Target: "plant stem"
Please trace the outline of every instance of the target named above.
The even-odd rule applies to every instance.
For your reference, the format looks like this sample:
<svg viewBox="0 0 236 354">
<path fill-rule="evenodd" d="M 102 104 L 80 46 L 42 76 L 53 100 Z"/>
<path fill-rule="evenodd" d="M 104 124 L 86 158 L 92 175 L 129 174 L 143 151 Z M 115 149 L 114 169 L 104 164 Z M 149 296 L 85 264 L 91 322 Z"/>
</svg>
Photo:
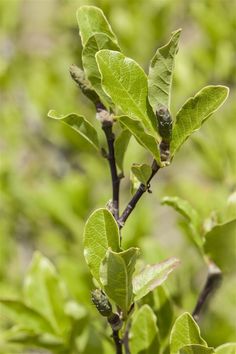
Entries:
<svg viewBox="0 0 236 354">
<path fill-rule="evenodd" d="M 222 279 L 222 273 L 220 269 L 216 266 L 214 262 L 211 261 L 209 264 L 207 278 L 204 286 L 200 294 L 199 295 L 196 305 L 193 311 L 192 315 L 196 321 L 198 321 L 203 308 L 209 298 L 209 296 L 213 294 L 213 293 L 219 285 Z"/>
<path fill-rule="evenodd" d="M 119 331 L 117 330 L 113 330 L 113 332 L 112 336 L 115 344 L 116 350 L 116 354 L 121 354 L 123 353 L 122 346 L 122 342 L 119 336 Z"/>
<path fill-rule="evenodd" d="M 150 182 L 160 168 L 160 166 L 158 166 L 156 161 L 154 159 L 152 166 L 152 171 L 151 175 L 148 180 L 146 185 L 142 183 L 139 186 L 139 187 L 126 207 L 118 221 L 118 222 L 120 229 L 123 227 L 127 219 L 134 209 L 139 200 L 146 191 L 149 190 L 150 185 L 149 187 Z"/>
<path fill-rule="evenodd" d="M 117 221 L 119 218 L 119 201 L 120 181 L 120 177 L 118 176 L 116 163 L 115 158 L 114 144 L 115 138 L 114 134 L 112 130 L 112 125 L 113 123 L 109 121 L 104 121 L 102 125 L 102 128 L 105 134 L 107 142 L 108 149 L 108 153 L 107 157 L 109 164 L 112 182 L 112 211 L 115 218 Z"/>
</svg>

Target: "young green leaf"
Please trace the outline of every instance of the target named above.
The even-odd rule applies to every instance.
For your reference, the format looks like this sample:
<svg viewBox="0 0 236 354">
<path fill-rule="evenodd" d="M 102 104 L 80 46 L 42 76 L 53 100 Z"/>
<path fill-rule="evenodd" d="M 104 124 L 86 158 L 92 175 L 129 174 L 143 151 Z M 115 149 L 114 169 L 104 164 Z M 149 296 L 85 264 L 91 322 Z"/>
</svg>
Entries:
<svg viewBox="0 0 236 354">
<path fill-rule="evenodd" d="M 117 43 L 117 39 L 111 28 L 111 27 L 106 18 L 102 10 L 94 6 L 82 6 L 78 9 L 77 14 L 77 19 L 80 31 L 80 34 L 83 46 L 87 43 L 88 39 L 96 33 L 103 33 L 110 37 L 113 41 Z"/>
<path fill-rule="evenodd" d="M 123 166 L 125 153 L 127 149 L 131 136 L 131 134 L 129 130 L 127 129 L 123 129 L 120 134 L 115 141 L 114 145 L 115 153 L 115 157 L 117 165 L 121 172 L 123 172 L 124 167 Z"/>
<path fill-rule="evenodd" d="M 164 197 L 162 200 L 162 204 L 171 206 L 172 207 L 187 220 L 189 229 L 190 229 L 191 239 L 198 248 L 202 251 L 203 247 L 204 238 L 201 235 L 199 229 L 200 231 L 200 226 L 201 222 L 200 217 L 196 210 L 191 206 L 189 202 L 185 200 L 178 197 Z"/>
<path fill-rule="evenodd" d="M 176 268 L 179 263 L 179 260 L 175 258 L 171 258 L 165 261 L 152 265 L 147 265 L 141 273 L 137 274 L 133 279 L 133 291 L 135 295 L 134 300 L 137 301 L 153 290 L 158 286 L 162 284 L 167 278 L 170 273 Z"/>
<path fill-rule="evenodd" d="M 65 301 L 66 297 L 64 285 L 61 281 L 52 263 L 38 252 L 35 252 L 34 256 L 24 282 L 24 295 L 25 303 L 48 319 L 55 330 L 56 333 L 63 333 L 68 324 L 68 319 L 64 312 Z"/>
<path fill-rule="evenodd" d="M 216 348 L 215 352 L 218 354 L 236 354 L 236 343 L 227 343 L 225 344 L 224 344 Z"/>
<path fill-rule="evenodd" d="M 133 296 L 132 277 L 134 271 L 137 258 L 139 254 L 139 249 L 135 248 L 129 248 L 129 249 L 119 253 L 114 252 L 109 249 L 101 265 L 100 272 L 100 276 L 101 282 L 107 295 L 121 308 L 123 312 L 123 316 L 126 317 L 128 311 L 131 305 L 133 300 Z"/>
<path fill-rule="evenodd" d="M 194 344 L 190 344 L 192 345 L 187 345 L 181 348 L 179 352 L 179 354 L 213 354 L 215 353 L 214 348 L 209 348 L 202 345 Z"/>
<path fill-rule="evenodd" d="M 210 231 L 205 234 L 205 239 L 204 248 L 205 252 L 214 263 L 224 272 L 231 272 L 235 270 L 236 248 L 236 219 L 226 223 L 214 226 Z"/>
<path fill-rule="evenodd" d="M 151 166 L 150 166 L 146 164 L 133 164 L 131 168 L 131 170 L 132 172 L 139 181 L 139 182 L 144 184 L 145 186 L 147 183 L 147 182 L 151 175 L 152 171 Z"/>
<path fill-rule="evenodd" d="M 84 47 L 82 54 L 83 67 L 88 78 L 94 89 L 103 101 L 107 102 L 111 105 L 110 99 L 105 93 L 102 88 L 101 83 L 101 75 L 99 71 L 95 57 L 95 54 L 100 50 L 105 49 L 109 49 L 118 51 L 120 50 L 118 46 L 107 34 L 101 33 L 96 33 L 89 38 Z"/>
<path fill-rule="evenodd" d="M 181 29 L 180 29 L 172 33 L 172 37 L 168 43 L 162 47 L 158 49 L 151 61 L 148 78 L 148 95 L 149 101 L 152 107 L 154 112 L 163 106 L 168 108 L 170 111 L 170 103 L 174 65 L 175 56 L 178 50 L 178 43 L 180 35 Z"/>
<path fill-rule="evenodd" d="M 160 352 L 159 332 L 156 323 L 157 319 L 151 308 L 147 305 L 143 305 L 135 314 L 133 319 L 132 324 L 130 331 L 130 347 L 132 354 L 159 354 Z"/>
<path fill-rule="evenodd" d="M 48 113 L 48 117 L 55 119 L 57 119 L 69 126 L 74 130 L 81 136 L 87 140 L 95 149 L 99 150 L 99 145 L 98 136 L 96 131 L 94 127 L 82 116 L 80 116 L 74 113 L 72 113 L 65 115 L 60 115 L 54 110 L 50 110 Z"/>
<path fill-rule="evenodd" d="M 101 208 L 93 212 L 87 221 L 85 226 L 84 233 L 84 253 L 85 259 L 89 267 L 92 274 L 96 280 L 100 283 L 100 267 L 101 263 L 104 258 L 109 247 L 116 252 L 120 252 L 119 239 L 119 233 L 118 226 L 112 214 L 105 208 Z"/>
<path fill-rule="evenodd" d="M 143 124 L 148 132 L 155 137 L 157 137 L 157 128 L 156 119 L 148 104 L 147 97 L 147 78 L 142 68 L 133 60 L 116 51 L 106 50 L 102 50 L 95 55 L 102 78 L 102 86 L 104 90 L 111 98 L 114 103 L 121 109 L 123 113 L 129 116 L 140 120 Z"/>
<path fill-rule="evenodd" d="M 127 116 L 118 116 L 120 117 L 116 117 L 120 122 L 120 123 L 128 129 L 136 139 L 139 144 L 149 151 L 160 166 L 161 166 L 160 152 L 157 144 L 157 140 L 151 135 L 149 133 L 145 132 L 143 125 L 139 120 L 133 119 Z"/>
<path fill-rule="evenodd" d="M 5 309 L 7 315 L 15 322 L 19 324 L 25 328 L 26 329 L 33 330 L 39 332 L 45 332 L 52 333 L 54 332 L 52 327 L 48 320 L 41 315 L 40 313 L 26 305 L 22 302 L 17 300 L 14 300 L 0 299 L 0 303 Z"/>
<path fill-rule="evenodd" d="M 193 97 L 187 100 L 180 110 L 178 112 L 176 117 L 176 121 L 174 126 L 171 144 L 171 152 L 172 158 L 177 151 L 181 146 L 193 132 L 199 129 L 205 120 L 218 110 L 228 97 L 229 89 L 224 86 L 206 86 L 201 90 Z"/>
<path fill-rule="evenodd" d="M 203 340 L 200 334 L 200 330 L 197 324 L 189 313 L 184 313 L 180 316 L 179 316 L 175 322 L 171 332 L 170 341 L 170 354 L 178 354 L 180 349 L 185 346 L 191 344 L 200 344 L 204 346 L 207 346 L 206 342 Z"/>
<path fill-rule="evenodd" d="M 157 317 L 157 324 L 160 332 L 160 336 L 163 341 L 168 336 L 173 323 L 174 313 L 174 307 L 169 294 L 164 286 L 158 286 L 152 293 L 154 302 L 154 306 L 153 306 L 155 313 Z"/>
</svg>

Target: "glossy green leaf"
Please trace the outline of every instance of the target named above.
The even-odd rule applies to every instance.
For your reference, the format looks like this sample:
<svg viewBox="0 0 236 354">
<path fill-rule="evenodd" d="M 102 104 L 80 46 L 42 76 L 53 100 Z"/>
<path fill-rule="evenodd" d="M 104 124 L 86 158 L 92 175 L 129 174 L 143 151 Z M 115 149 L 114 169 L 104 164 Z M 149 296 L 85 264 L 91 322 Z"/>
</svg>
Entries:
<svg viewBox="0 0 236 354">
<path fill-rule="evenodd" d="M 47 318 L 57 333 L 61 333 L 65 330 L 68 323 L 68 320 L 64 312 L 64 308 L 66 296 L 64 285 L 61 281 L 52 263 L 38 252 L 35 252 L 34 256 L 24 282 L 24 298 L 26 304 Z"/>
<path fill-rule="evenodd" d="M 224 272 L 230 272 L 235 271 L 236 267 L 235 268 L 236 252 L 236 219 L 231 221 L 224 224 L 214 226 L 210 231 L 205 234 L 205 239 L 204 248 L 205 252 L 214 263 Z"/>
<path fill-rule="evenodd" d="M 187 100 L 180 110 L 178 112 L 176 117 L 176 121 L 174 126 L 171 144 L 171 155 L 174 156 L 176 152 L 192 133 L 200 128 L 204 121 L 220 108 L 220 106 L 224 103 L 228 96 L 229 90 L 227 87 L 218 85 L 220 86 L 206 86 L 201 90 L 193 97 Z"/>
<path fill-rule="evenodd" d="M 78 9 L 77 14 L 77 19 L 79 27 L 81 39 L 84 47 L 88 40 L 88 39 L 94 35 L 96 33 L 103 33 L 110 37 L 114 42 L 118 42 L 117 41 L 116 37 L 112 30 L 110 25 L 107 20 L 102 10 L 94 6 L 82 6 Z"/>
<path fill-rule="evenodd" d="M 149 151 L 152 155 L 154 159 L 156 159 L 157 163 L 161 166 L 160 153 L 158 146 L 158 142 L 157 141 L 153 136 L 146 132 L 141 122 L 135 119 L 133 119 L 127 116 L 120 116 L 116 118 L 122 123 L 123 127 L 124 126 L 129 130 L 136 139 L 139 144 Z"/>
<path fill-rule="evenodd" d="M 215 352 L 218 354 L 236 354 L 236 343 L 227 343 L 225 344 L 224 344 L 216 348 Z"/>
<path fill-rule="evenodd" d="M 189 313 L 184 313 L 180 316 L 179 316 L 175 322 L 171 332 L 170 341 L 170 354 L 178 354 L 179 350 L 183 347 L 190 344 L 200 344 L 204 346 L 207 346 L 205 341 L 202 338 L 200 334 L 200 330 L 197 324 Z"/>
<path fill-rule="evenodd" d="M 114 145 L 115 153 L 115 157 L 118 168 L 123 172 L 124 167 L 123 166 L 125 154 L 131 137 L 131 134 L 129 130 L 127 129 L 123 129 L 120 134 L 115 141 Z"/>
<path fill-rule="evenodd" d="M 173 32 L 171 39 L 167 44 L 162 47 L 158 49 L 151 61 L 148 78 L 148 95 L 149 101 L 154 111 L 155 112 L 163 106 L 167 107 L 170 111 L 170 100 L 171 96 L 172 82 L 174 67 L 175 56 L 178 50 L 178 43 L 180 35 L 181 29 Z"/>
<path fill-rule="evenodd" d="M 129 248 L 129 249 L 119 253 L 113 252 L 112 250 L 108 250 L 104 259 L 101 265 L 100 272 L 100 278 L 103 285 L 106 293 L 122 310 L 125 318 L 133 300 L 133 295 L 132 278 L 135 267 L 136 261 L 139 254 L 139 249 L 135 248 Z"/>
<path fill-rule="evenodd" d="M 130 348 L 132 354 L 156 354 L 160 353 L 159 332 L 156 323 L 157 320 L 155 315 L 151 308 L 147 305 L 143 305 L 135 314 L 133 318 L 132 325 L 130 331 Z"/>
<path fill-rule="evenodd" d="M 171 258 L 165 261 L 152 265 L 148 265 L 138 274 L 133 278 L 133 291 L 135 295 L 135 301 L 137 301 L 153 290 L 158 286 L 162 284 L 167 278 L 170 273 L 176 268 L 179 263 L 179 260 L 175 258 Z"/>
<path fill-rule="evenodd" d="M 119 51 L 118 45 L 107 35 L 103 33 L 96 33 L 89 38 L 85 45 L 83 50 L 82 55 L 83 66 L 87 77 L 95 90 L 102 100 L 111 104 L 110 99 L 105 93 L 102 88 L 101 83 L 101 75 L 99 71 L 95 57 L 95 54 L 100 50 L 105 49 L 109 49 Z"/>
<path fill-rule="evenodd" d="M 39 332 L 46 332 L 53 333 L 53 329 L 51 325 L 47 319 L 43 317 L 40 313 L 26 305 L 22 302 L 17 300 L 14 300 L 0 299 L 0 303 L 6 311 L 6 315 L 10 315 L 8 316 L 15 322 L 27 329 L 33 330 Z"/>
<path fill-rule="evenodd" d="M 192 240 L 198 248 L 202 250 L 204 239 L 200 233 L 200 228 L 201 222 L 200 217 L 196 210 L 191 206 L 189 202 L 185 200 L 178 197 L 164 197 L 162 200 L 162 204 L 168 205 L 175 209 L 178 213 L 185 217 L 188 223 L 188 226 L 191 232 L 191 238 Z"/>
<path fill-rule="evenodd" d="M 147 184 L 147 182 L 151 175 L 152 171 L 152 167 L 146 164 L 133 164 L 131 168 L 132 173 L 133 173 L 138 180 L 145 185 Z"/>
<path fill-rule="evenodd" d="M 119 244 L 119 231 L 118 226 L 112 214 L 105 208 L 101 208 L 93 212 L 87 221 L 85 226 L 84 233 L 84 256 L 92 274 L 96 280 L 100 283 L 100 267 L 101 263 L 104 258 L 109 247 L 114 251 L 119 252 L 120 249 Z"/>
<path fill-rule="evenodd" d="M 99 145 L 98 136 L 96 131 L 94 127 L 82 116 L 80 116 L 74 113 L 72 113 L 65 115 L 60 115 L 54 110 L 50 110 L 48 113 L 48 117 L 55 119 L 57 119 L 69 126 L 90 143 L 94 148 L 98 150 L 99 149 Z"/>
<path fill-rule="evenodd" d="M 213 354 L 215 353 L 214 348 L 209 348 L 202 345 L 194 344 L 190 345 L 187 345 L 181 348 L 179 352 L 179 354 Z"/>
<path fill-rule="evenodd" d="M 140 120 L 144 125 L 146 130 L 155 137 L 157 136 L 157 126 L 154 114 L 151 111 L 147 99 L 147 78 L 142 68 L 133 60 L 116 51 L 106 50 L 102 50 L 95 55 L 102 78 L 102 86 L 104 90 L 111 98 L 114 103 L 121 109 L 123 113 L 129 116 Z"/>
</svg>

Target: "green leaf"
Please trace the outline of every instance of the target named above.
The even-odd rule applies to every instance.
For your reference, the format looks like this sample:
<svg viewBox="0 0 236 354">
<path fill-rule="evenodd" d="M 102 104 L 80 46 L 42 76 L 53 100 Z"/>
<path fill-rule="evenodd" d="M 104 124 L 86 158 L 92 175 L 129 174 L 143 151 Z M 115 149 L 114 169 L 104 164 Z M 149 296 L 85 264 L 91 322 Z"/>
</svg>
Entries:
<svg viewBox="0 0 236 354">
<path fill-rule="evenodd" d="M 130 348 L 132 354 L 156 354 L 160 353 L 159 332 L 156 323 L 157 319 L 151 308 L 147 305 L 143 305 L 135 314 L 133 319 L 132 324 L 130 331 Z"/>
<path fill-rule="evenodd" d="M 201 250 L 203 249 L 203 245 L 204 239 L 201 235 L 200 232 L 200 228 L 201 222 L 200 217 L 196 210 L 191 206 L 189 202 L 185 200 L 178 197 L 164 197 L 162 200 L 162 204 L 168 205 L 172 207 L 180 214 L 186 218 L 188 225 L 189 230 L 190 228 L 191 234 L 191 238 L 195 245 Z"/>
<path fill-rule="evenodd" d="M 179 350 L 183 347 L 190 344 L 200 344 L 204 346 L 207 346 L 205 341 L 202 338 L 200 334 L 200 330 L 197 324 L 189 313 L 184 313 L 180 316 L 179 316 L 175 322 L 171 332 L 170 341 L 170 354 L 178 354 Z"/>
<path fill-rule="evenodd" d="M 134 271 L 137 258 L 139 254 L 139 249 L 135 248 L 129 248 L 129 249 L 119 253 L 113 252 L 112 250 L 108 250 L 104 259 L 101 265 L 100 272 L 100 278 L 106 293 L 122 310 L 125 318 L 132 303 L 133 299 L 132 276 Z"/>
<path fill-rule="evenodd" d="M 133 119 L 127 116 L 118 116 L 120 117 L 116 117 L 120 122 L 120 123 L 128 129 L 136 139 L 139 144 L 149 151 L 160 166 L 161 166 L 160 152 L 157 144 L 158 144 L 157 140 L 151 135 L 149 133 L 145 132 L 143 125 L 139 120 Z"/>
<path fill-rule="evenodd" d="M 229 89 L 224 86 L 206 86 L 201 90 L 193 97 L 187 100 L 180 110 L 178 112 L 176 117 L 176 121 L 174 126 L 171 144 L 171 152 L 172 158 L 177 151 L 181 146 L 193 132 L 199 129 L 205 120 L 218 110 L 228 97 Z"/>
<path fill-rule="evenodd" d="M 55 269 L 52 263 L 38 252 L 35 252 L 34 256 L 24 282 L 24 298 L 27 305 L 34 309 L 47 318 L 53 327 L 56 333 L 62 333 L 66 328 L 68 324 L 68 319 L 64 312 L 65 299 L 66 297 L 64 285 L 59 278 Z"/>
<path fill-rule="evenodd" d="M 214 226 L 210 231 L 205 234 L 205 239 L 204 248 L 205 252 L 214 263 L 224 272 L 231 272 L 235 270 L 236 248 L 236 218 L 235 220 L 228 222 L 224 224 Z"/>
<path fill-rule="evenodd" d="M 133 279 L 133 291 L 135 295 L 134 300 L 137 301 L 159 286 L 165 281 L 170 273 L 176 268 L 179 263 L 179 260 L 175 258 L 171 258 L 165 261 L 152 265 L 148 265 L 137 275 Z"/>
<path fill-rule="evenodd" d="M 219 354 L 236 354 L 236 343 L 227 343 L 225 344 L 224 344 L 216 348 L 216 353 Z"/>
<path fill-rule="evenodd" d="M 101 208 L 93 212 L 87 221 L 85 226 L 84 233 L 84 256 L 92 274 L 96 280 L 100 283 L 100 267 L 101 263 L 104 258 L 109 247 L 114 251 L 118 252 L 120 251 L 119 240 L 119 231 L 118 226 L 112 214 L 105 208 Z"/>
<path fill-rule="evenodd" d="M 8 314 L 12 320 L 24 327 L 25 329 L 34 330 L 38 332 L 46 332 L 53 333 L 53 329 L 49 322 L 40 313 L 26 305 L 22 302 L 17 300 L 14 300 L 0 299 L 0 304 L 5 308 L 6 312 L 6 314 Z"/>
<path fill-rule="evenodd" d="M 57 119 L 69 126 L 74 130 L 81 136 L 87 140 L 95 149 L 99 150 L 99 145 L 98 136 L 96 131 L 94 127 L 82 116 L 80 116 L 74 113 L 70 113 L 66 115 L 60 115 L 54 110 L 50 110 L 48 113 L 48 117 L 55 119 Z"/>
<path fill-rule="evenodd" d="M 118 51 L 120 50 L 117 44 L 107 35 L 103 33 L 96 33 L 89 38 L 83 50 L 82 55 L 83 66 L 87 76 L 93 87 L 102 100 L 111 104 L 110 99 L 104 92 L 101 85 L 101 75 L 99 71 L 95 57 L 95 54 L 100 50 L 105 49 L 109 49 Z"/>
<path fill-rule="evenodd" d="M 121 109 L 123 113 L 129 116 L 140 120 L 148 132 L 157 138 L 157 125 L 155 117 L 149 106 L 147 98 L 147 78 L 142 68 L 133 60 L 116 51 L 106 50 L 102 50 L 95 55 L 102 78 L 102 86 L 104 90 L 111 98 L 114 103 Z"/>
<path fill-rule="evenodd" d="M 159 286 L 151 293 L 153 294 L 154 304 L 154 309 L 157 316 L 157 323 L 160 333 L 161 339 L 164 339 L 168 336 L 173 323 L 174 313 L 174 307 L 169 294 L 165 288 L 164 286 Z"/>
<path fill-rule="evenodd" d="M 187 345 L 181 348 L 179 352 L 179 354 L 213 354 L 215 353 L 214 348 L 209 348 L 202 345 L 194 344 L 190 345 Z"/>
<path fill-rule="evenodd" d="M 133 173 L 138 180 L 145 185 L 147 184 L 147 182 L 151 175 L 152 171 L 151 167 L 149 165 L 145 164 L 133 164 L 131 168 L 132 173 Z"/>
<path fill-rule="evenodd" d="M 148 93 L 149 101 L 154 111 L 155 112 L 163 106 L 167 107 L 170 111 L 170 103 L 172 83 L 175 56 L 178 50 L 178 43 L 180 35 L 181 29 L 173 32 L 171 39 L 167 44 L 162 47 L 158 49 L 151 61 L 148 78 Z"/>
<path fill-rule="evenodd" d="M 123 129 L 120 134 L 115 141 L 114 145 L 115 153 L 115 157 L 118 168 L 123 172 L 124 167 L 123 166 L 124 159 L 125 153 L 127 149 L 131 136 L 131 134 L 129 130 L 127 129 Z"/>
<path fill-rule="evenodd" d="M 117 41 L 116 37 L 112 30 L 110 25 L 107 20 L 102 10 L 94 6 L 83 6 L 78 9 L 77 14 L 77 19 L 80 31 L 80 34 L 83 46 L 87 43 L 88 39 L 96 33 L 101 33 L 105 34 L 110 37 L 114 42 L 118 42 Z"/>
</svg>

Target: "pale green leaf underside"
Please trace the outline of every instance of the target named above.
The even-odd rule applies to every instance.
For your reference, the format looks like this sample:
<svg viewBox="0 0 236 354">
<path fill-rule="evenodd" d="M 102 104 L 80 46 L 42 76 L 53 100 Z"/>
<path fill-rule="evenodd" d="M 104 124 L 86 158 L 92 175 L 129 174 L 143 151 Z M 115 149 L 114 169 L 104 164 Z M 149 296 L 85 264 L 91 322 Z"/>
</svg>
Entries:
<svg viewBox="0 0 236 354">
<path fill-rule="evenodd" d="M 131 168 L 132 173 L 133 173 L 138 180 L 145 185 L 147 184 L 147 182 L 151 175 L 152 171 L 151 166 L 150 166 L 146 164 L 133 164 Z"/>
<path fill-rule="evenodd" d="M 222 345 L 217 348 L 216 349 L 216 353 L 219 354 L 236 354 L 236 343 L 227 343 L 223 345 Z"/>
<path fill-rule="evenodd" d="M 189 313 L 185 313 L 180 316 L 179 316 L 175 322 L 171 332 L 170 341 L 170 354 L 178 354 L 179 350 L 183 347 L 190 344 L 200 344 L 204 346 L 207 346 L 205 341 L 202 338 L 200 334 L 200 330 L 198 326 L 192 317 Z"/>
<path fill-rule="evenodd" d="M 1 304 L 5 308 L 6 312 L 9 316 L 15 323 L 19 324 L 25 328 L 39 332 L 45 332 L 52 333 L 54 332 L 52 327 L 46 318 L 45 318 L 35 310 L 31 308 L 23 303 L 17 300 L 14 300 L 0 299 L 0 306 Z"/>
<path fill-rule="evenodd" d="M 149 101 L 154 111 L 154 112 L 162 106 L 168 107 L 170 111 L 170 102 L 174 64 L 175 56 L 178 50 L 178 43 L 180 35 L 181 29 L 173 32 L 171 39 L 167 44 L 162 47 L 158 49 L 151 61 L 148 78 L 148 93 Z"/>
<path fill-rule="evenodd" d="M 215 353 L 214 348 L 209 348 L 202 345 L 194 344 L 190 345 L 187 345 L 180 349 L 179 354 L 213 354 Z"/>
<path fill-rule="evenodd" d="M 201 223 L 199 214 L 197 212 L 190 204 L 189 202 L 185 200 L 178 197 L 164 197 L 162 200 L 162 204 L 164 204 L 172 207 L 173 208 L 180 214 L 186 218 L 188 222 L 188 226 L 190 227 L 191 231 L 192 240 L 198 248 L 202 250 L 204 239 L 200 234 L 199 229 Z"/>
<path fill-rule="evenodd" d="M 127 116 L 119 116 L 121 117 L 117 117 L 117 118 L 132 134 L 136 139 L 139 144 L 141 145 L 150 152 L 159 165 L 161 166 L 160 154 L 157 141 L 154 137 L 146 132 L 143 126 L 142 122 L 138 121 L 140 120 L 133 119 Z"/>
<path fill-rule="evenodd" d="M 156 323 L 157 319 L 151 308 L 147 305 L 143 305 L 135 314 L 133 320 L 130 332 L 130 348 L 132 354 L 159 354 L 160 352 L 159 334 L 158 329 Z"/>
<path fill-rule="evenodd" d="M 133 60 L 116 51 L 102 50 L 95 55 L 102 78 L 102 86 L 104 90 L 111 98 L 114 103 L 121 109 L 123 113 L 131 117 L 138 119 L 142 122 L 149 133 L 156 137 L 158 132 L 152 127 L 157 125 L 155 122 L 155 117 L 151 111 L 147 99 L 147 94 L 148 90 L 147 83 L 147 78 L 142 68 Z"/>
<path fill-rule="evenodd" d="M 94 6 L 83 6 L 78 9 L 77 14 L 77 19 L 80 31 L 80 34 L 83 46 L 85 45 L 89 38 L 95 34 L 96 33 L 103 33 L 107 35 L 112 38 L 114 42 L 118 42 L 117 41 L 116 37 L 112 30 L 110 25 L 107 20 L 102 10 Z"/>
<path fill-rule="evenodd" d="M 177 114 L 175 124 L 173 130 L 172 140 L 170 145 L 172 158 L 176 152 L 190 135 L 195 131 L 199 129 L 205 120 L 211 116 L 225 101 L 228 96 L 229 90 L 226 86 L 206 86 L 201 90 L 193 97 L 187 100 Z"/>
<path fill-rule="evenodd" d="M 74 130 L 81 136 L 87 140 L 94 148 L 98 150 L 99 149 L 99 145 L 98 136 L 96 131 L 94 127 L 82 116 L 78 115 L 74 113 L 70 113 L 66 115 L 60 115 L 54 110 L 50 110 L 48 113 L 48 117 L 55 119 L 56 119 L 69 126 Z"/>
<path fill-rule="evenodd" d="M 85 226 L 84 233 L 84 256 L 92 274 L 96 280 L 100 283 L 100 265 L 104 258 L 109 247 L 114 251 L 119 252 L 120 249 L 119 244 L 119 232 L 117 224 L 112 214 L 105 208 L 101 208 L 93 212 L 87 221 Z"/>
<path fill-rule="evenodd" d="M 137 301 L 159 286 L 165 281 L 170 273 L 176 268 L 179 263 L 179 260 L 175 258 L 171 258 L 158 264 L 151 265 L 147 265 L 142 272 L 141 272 L 133 278 L 133 291 L 135 295 L 135 301 Z"/>
<path fill-rule="evenodd" d="M 111 104 L 110 99 L 105 93 L 102 88 L 101 83 L 101 75 L 99 71 L 95 57 L 95 55 L 99 50 L 106 49 L 114 50 L 119 51 L 120 49 L 114 40 L 105 33 L 96 33 L 89 38 L 84 47 L 82 53 L 82 57 L 83 67 L 87 76 L 93 87 L 102 100 Z"/>
<path fill-rule="evenodd" d="M 228 272 L 235 271 L 236 267 L 235 268 L 236 252 L 236 219 L 231 221 L 214 227 L 210 231 L 205 234 L 205 239 L 204 248 L 205 252 L 214 263 L 224 272 Z"/>
<path fill-rule="evenodd" d="M 139 254 L 139 249 L 135 248 L 130 248 L 127 250 L 119 253 L 108 250 L 104 259 L 101 265 L 100 272 L 100 276 L 101 282 L 107 295 L 121 308 L 125 317 L 131 305 L 133 298 L 132 280 L 132 276 L 134 271 L 137 258 Z"/>
<path fill-rule="evenodd" d="M 67 318 L 64 312 L 64 309 L 66 297 L 65 288 L 56 271 L 55 267 L 48 259 L 44 257 L 38 252 L 36 252 L 33 257 L 31 264 L 24 281 L 24 298 L 26 305 L 27 305 L 37 311 L 46 318 L 47 318 L 55 330 L 58 334 L 62 333 L 67 325 Z"/>
<path fill-rule="evenodd" d="M 114 145 L 115 153 L 115 157 L 117 165 L 121 172 L 125 168 L 123 167 L 125 154 L 126 151 L 131 137 L 131 134 L 129 130 L 127 129 L 123 129 L 120 134 L 115 141 Z"/>
</svg>

